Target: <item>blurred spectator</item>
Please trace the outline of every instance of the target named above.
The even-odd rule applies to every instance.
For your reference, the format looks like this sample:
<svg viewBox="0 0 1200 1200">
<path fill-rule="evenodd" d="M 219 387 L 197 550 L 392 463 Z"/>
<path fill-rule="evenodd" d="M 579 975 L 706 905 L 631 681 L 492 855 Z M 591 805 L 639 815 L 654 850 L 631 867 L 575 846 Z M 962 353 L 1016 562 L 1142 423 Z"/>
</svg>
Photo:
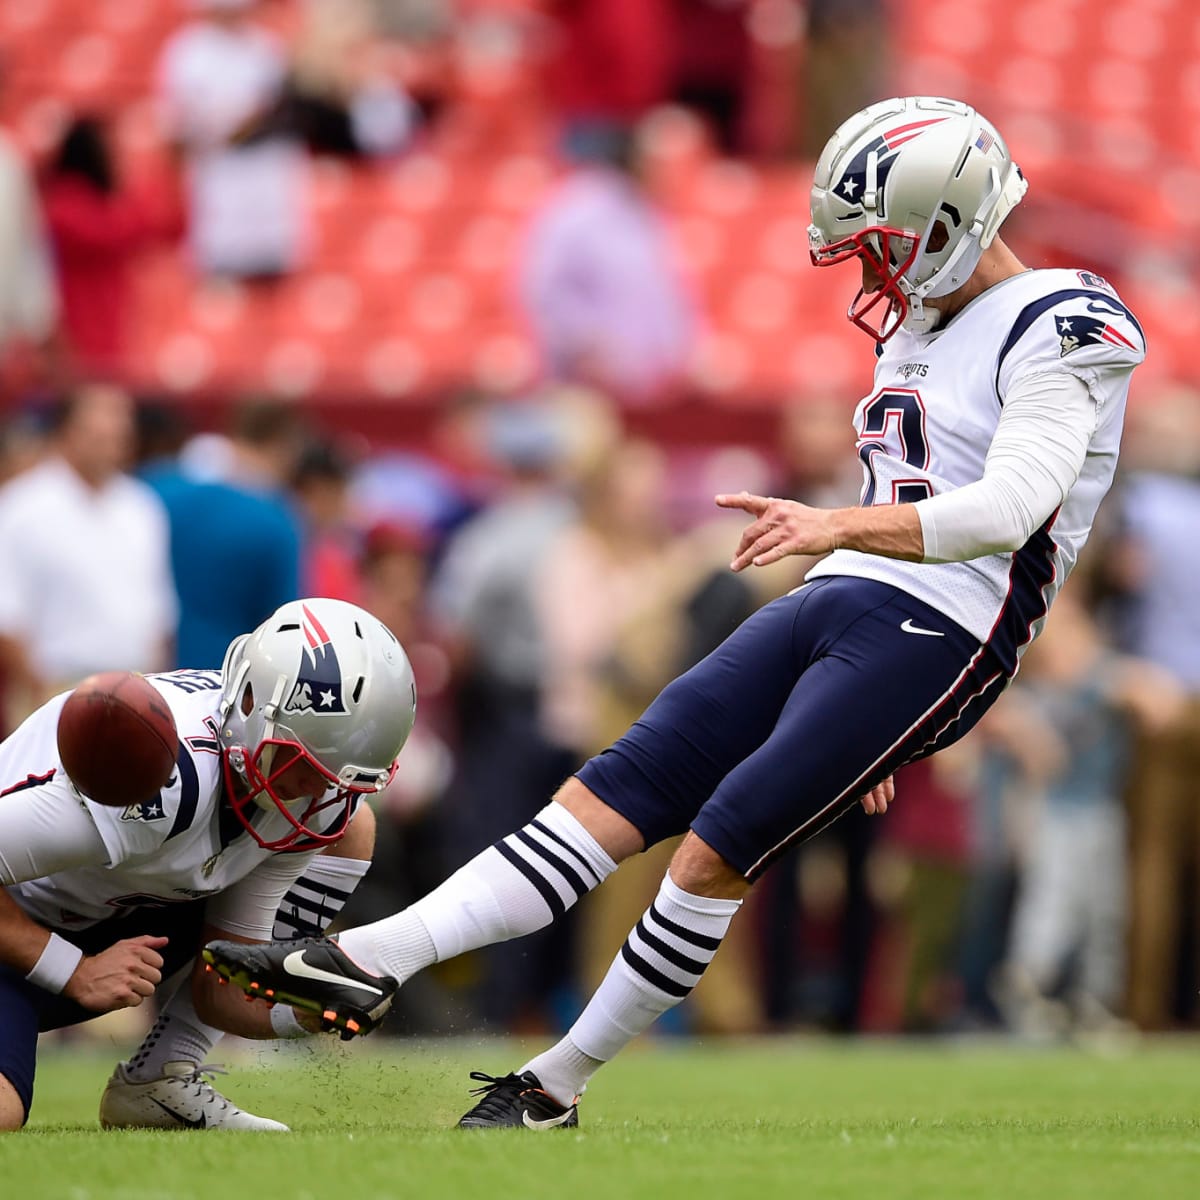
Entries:
<svg viewBox="0 0 1200 1200">
<path fill-rule="evenodd" d="M 456 16 L 454 0 L 369 0 L 376 26 L 382 36 L 399 39 L 411 43 L 425 43 L 441 40 L 452 33 Z"/>
<path fill-rule="evenodd" d="M 252 19 L 258 0 L 192 0 L 198 17 L 175 34 L 162 53 L 159 84 L 169 134 L 189 161 L 191 242 L 195 262 L 204 273 L 270 280 L 302 264 L 308 247 L 307 194 L 309 176 L 306 149 L 352 157 L 389 153 L 399 148 L 411 135 L 416 109 L 390 77 L 364 0 L 304 0 L 296 46 L 290 50 Z"/>
<path fill-rule="evenodd" d="M 898 1005 L 893 1018 L 904 1033 L 942 1032 L 954 1025 L 961 1002 L 955 977 L 962 912 L 971 872 L 971 806 L 956 774 L 943 771 L 936 760 L 925 759 L 911 764 L 896 773 L 896 800 L 880 829 L 870 855 L 868 874 L 874 880 L 885 911 L 880 920 L 893 936 L 895 957 L 888 963 Z"/>
<path fill-rule="evenodd" d="M 801 91 L 802 119 L 798 126 L 804 133 L 800 153 L 814 159 L 832 133 L 849 114 L 894 93 L 888 53 L 888 5 L 882 0 L 807 0 L 807 47 Z"/>
<path fill-rule="evenodd" d="M 63 309 L 64 333 L 76 368 L 86 374 L 112 374 L 123 366 L 131 298 L 130 270 L 138 252 L 155 240 L 181 232 L 181 215 L 175 189 L 164 176 L 153 191 L 143 188 L 139 193 L 123 187 L 117 176 L 106 132 L 98 118 L 80 115 L 69 123 L 42 176 L 42 193 L 46 220 L 53 246 Z"/>
<path fill-rule="evenodd" d="M 675 0 L 677 39 L 673 73 L 672 100 L 702 115 L 713 133 L 716 149 L 725 154 L 745 153 L 746 148 L 746 112 L 753 60 L 747 20 L 752 0 Z"/>
<path fill-rule="evenodd" d="M 1161 730 L 1178 710 L 1177 691 L 1169 676 L 1154 666 L 1113 654 L 1104 644 L 1092 619 L 1069 591 L 1058 602 L 1045 633 L 1027 655 L 1017 687 L 1005 701 L 1015 750 L 1028 764 L 1031 745 L 1043 744 L 1041 778 L 1027 775 L 1026 784 L 1040 795 L 1029 851 L 1020 880 L 1007 965 L 998 982 L 998 997 L 1010 1026 L 1022 1034 L 1044 1036 L 1062 1032 L 1068 1019 L 1084 1032 L 1116 1029 L 1125 986 L 1126 881 L 1127 867 L 1123 795 L 1135 721 L 1145 728 Z M 1050 1000 L 1061 993 L 1069 1002 L 1069 1011 Z M 1024 709 L 1020 722 L 1013 723 L 1013 708 Z"/>
<path fill-rule="evenodd" d="M 452 868 L 499 838 L 514 821 L 527 820 L 575 764 L 573 758 L 547 739 L 541 723 L 546 650 L 539 618 L 536 578 L 549 545 L 571 518 L 573 507 L 560 484 L 564 444 L 552 414 L 540 404 L 516 403 L 494 410 L 489 422 L 492 451 L 508 472 L 505 488 L 494 504 L 466 522 L 451 538 L 432 586 L 431 609 L 452 662 L 458 756 L 445 807 Z M 562 980 L 562 925 L 518 944 L 502 943 L 483 952 L 482 1019 L 503 1028 L 517 1019 L 545 1023 L 550 980 Z"/>
<path fill-rule="evenodd" d="M 665 525 L 665 462 L 661 450 L 647 442 L 627 441 L 619 444 L 579 482 L 579 515 L 550 539 L 534 580 L 536 612 L 545 647 L 542 710 L 542 724 L 547 736 L 579 763 L 608 744 L 611 723 L 603 719 L 600 696 L 620 694 L 619 680 L 611 679 L 618 634 L 667 582 L 668 560 L 663 551 L 671 536 Z M 671 677 L 662 675 L 676 657 L 669 628 L 661 630 L 655 642 L 660 662 L 645 669 L 662 684 Z M 645 689 L 628 684 L 640 697 Z"/>
<path fill-rule="evenodd" d="M 161 497 L 169 515 L 171 535 L 171 563 L 180 604 L 177 666 L 200 670 L 220 661 L 233 638 L 256 627 L 278 606 L 300 595 L 301 522 L 285 490 L 303 443 L 304 425 L 292 404 L 252 400 L 236 406 L 231 414 L 228 441 L 222 445 L 221 475 L 198 476 L 187 464 L 188 455 L 145 465 L 142 475 Z"/>
<path fill-rule="evenodd" d="M 45 356 L 51 355 L 55 348 L 54 337 L 59 317 L 59 302 L 51 259 L 36 190 L 30 172 L 22 155 L 6 134 L 0 131 L 0 368 L 4 367 L 8 352 L 22 344 Z"/>
<path fill-rule="evenodd" d="M 420 717 L 405 748 L 403 768 L 379 799 L 380 808 L 392 822 L 406 827 L 424 819 L 428 810 L 439 802 L 449 782 L 452 762 L 447 742 L 450 735 L 449 695 L 450 667 L 449 657 L 437 640 L 428 614 L 429 538 L 414 528 L 384 522 L 371 528 L 363 539 L 361 565 L 361 603 L 390 629 L 406 648 L 417 685 Z M 413 897 L 423 893 L 423 888 L 441 882 L 436 864 L 428 862 L 405 872 L 403 879 L 391 883 Z"/>
<path fill-rule="evenodd" d="M 1194 944 L 1183 944 L 1183 931 L 1200 938 L 1200 796 L 1195 785 L 1200 773 L 1200 536 L 1200 397 L 1193 389 L 1181 388 L 1155 398 L 1135 412 L 1127 440 L 1128 472 L 1118 493 L 1120 536 L 1103 557 L 1119 596 L 1121 648 L 1167 671 L 1188 696 L 1178 718 L 1163 728 L 1144 730 L 1138 740 L 1129 795 L 1132 866 L 1129 983 L 1129 1016 L 1143 1029 L 1161 1029 L 1196 1015 L 1196 975 L 1181 975 L 1179 967 L 1196 961 Z"/>
<path fill-rule="evenodd" d="M 397 878 L 377 881 L 411 900 L 442 880 L 443 847 L 438 845 L 430 810 L 438 805 L 450 781 L 453 760 L 448 743 L 453 731 L 449 706 L 450 660 L 436 636 L 428 610 L 429 558 L 430 539 L 416 528 L 393 523 L 381 523 L 371 528 L 363 538 L 361 560 L 361 604 L 387 626 L 405 647 L 417 685 L 419 718 L 405 747 L 402 770 L 377 800 L 381 815 L 389 819 L 379 821 L 380 837 L 389 823 L 408 832 L 396 849 L 406 865 Z M 418 859 L 411 835 L 420 826 L 423 856 Z M 379 912 L 396 911 L 394 905 Z"/>
<path fill-rule="evenodd" d="M 1011 695 L 993 707 L 964 743 L 958 743 L 939 758 L 940 771 L 967 800 L 971 808 L 969 819 L 971 874 L 962 904 L 958 964 L 963 1003 L 955 1024 L 964 1031 L 999 1028 L 1005 1023 L 996 1003 L 996 981 L 1008 951 L 1009 929 L 1019 870 L 1029 853 L 1034 802 L 1028 780 L 1046 776 L 1044 737 L 1023 738 L 1016 730 L 1024 726 L 1024 707 Z"/>
<path fill-rule="evenodd" d="M 432 539 L 431 555 L 436 561 L 447 537 L 481 509 L 496 487 L 496 464 L 488 449 L 490 400 L 473 389 L 459 389 L 441 402 L 422 450 L 391 450 L 378 454 L 358 466 L 351 482 L 350 501 L 357 515 L 365 524 L 389 523 L 422 531 Z"/>
<path fill-rule="evenodd" d="M 449 658 L 435 638 L 428 613 L 427 594 L 431 540 L 427 533 L 415 526 L 385 521 L 370 527 L 361 542 L 361 605 L 384 622 L 403 644 L 412 666 L 418 694 L 418 719 L 404 749 L 396 777 L 372 802 L 378 815 L 374 868 L 356 891 L 341 919 L 350 927 L 397 911 L 442 881 L 454 864 L 447 862 L 444 797 L 455 762 L 449 742 Z M 472 1019 L 457 996 L 435 972 L 427 972 L 399 995 L 386 1029 L 395 1034 L 446 1034 L 469 1027 Z"/>
<path fill-rule="evenodd" d="M 360 605 L 361 584 L 359 567 L 361 554 L 360 533 L 352 521 L 349 487 L 352 466 L 349 453 L 336 443 L 328 440 L 312 440 L 300 452 L 290 482 L 290 488 L 303 522 L 304 530 L 300 594 L 335 598 Z"/>
<path fill-rule="evenodd" d="M 16 721 L 50 696 L 95 671 L 114 669 L 153 671 L 168 667 L 178 609 L 171 580 L 166 513 L 151 490 L 125 473 L 134 452 L 134 404 L 128 395 L 114 387 L 94 384 L 81 387 L 54 410 L 51 452 L 44 460 L 0 487 L 0 652 L 11 687 L 9 722 Z"/>
<path fill-rule="evenodd" d="M 287 73 L 287 55 L 275 37 L 255 23 L 256 0 L 190 0 L 196 16 L 177 31 L 165 45 L 159 65 L 159 86 L 168 136 L 179 148 L 187 163 L 189 198 L 189 236 L 194 263 L 204 273 L 251 278 L 277 276 L 296 268 L 304 254 L 307 234 L 304 210 L 306 178 L 304 149 L 296 133 L 275 123 Z"/>
<path fill-rule="evenodd" d="M 371 10 L 365 0 L 303 0 L 303 21 L 294 50 L 283 102 L 285 112 L 312 151 L 354 158 L 391 153 L 400 148 L 412 134 L 417 109 L 392 79 L 387 68 L 387 50 L 377 38 Z"/>
<path fill-rule="evenodd" d="M 677 30 L 674 0 L 553 0 L 547 8 L 555 23 L 555 36 L 545 79 L 551 108 L 563 122 L 568 148 L 596 134 L 627 128 L 669 97 Z"/>
<path fill-rule="evenodd" d="M 48 434 L 43 422 L 33 410 L 13 411 L 0 421 L 0 485 L 36 465 L 47 451 Z"/>
<path fill-rule="evenodd" d="M 592 129 L 572 147 L 577 165 L 536 216 L 528 234 L 519 271 L 519 291 L 546 374 L 552 378 L 588 384 L 627 400 L 647 400 L 678 382 L 688 362 L 698 330 L 695 309 L 673 258 L 666 227 L 638 179 L 636 139 L 627 129 Z"/>
<path fill-rule="evenodd" d="M 429 537 L 414 527 L 383 521 L 367 531 L 362 541 L 359 571 L 361 578 L 360 604 L 384 623 L 405 646 L 417 686 L 419 718 L 405 746 L 401 768 L 392 782 L 373 802 L 379 813 L 375 861 L 382 866 L 363 891 L 356 892 L 353 924 L 390 913 L 444 879 L 444 854 L 436 811 L 450 779 L 452 756 L 447 742 L 449 658 L 436 640 L 428 617 L 427 601 Z"/>
</svg>

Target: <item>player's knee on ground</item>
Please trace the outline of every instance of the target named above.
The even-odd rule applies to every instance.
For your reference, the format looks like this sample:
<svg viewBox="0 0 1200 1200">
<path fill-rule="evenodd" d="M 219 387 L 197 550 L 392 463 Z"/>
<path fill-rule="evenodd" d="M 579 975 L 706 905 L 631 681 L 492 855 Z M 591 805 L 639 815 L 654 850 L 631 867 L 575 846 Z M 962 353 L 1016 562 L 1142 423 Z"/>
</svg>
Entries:
<svg viewBox="0 0 1200 1200">
<path fill-rule="evenodd" d="M 26 1115 L 25 1108 L 16 1090 L 6 1077 L 0 1075 L 0 1132 L 9 1132 L 19 1130 L 23 1126 Z"/>
<path fill-rule="evenodd" d="M 338 857 L 368 861 L 372 860 L 375 847 L 377 820 L 374 812 L 365 802 L 361 801 L 343 837 L 325 849 L 322 853 L 331 857 Z"/>
</svg>

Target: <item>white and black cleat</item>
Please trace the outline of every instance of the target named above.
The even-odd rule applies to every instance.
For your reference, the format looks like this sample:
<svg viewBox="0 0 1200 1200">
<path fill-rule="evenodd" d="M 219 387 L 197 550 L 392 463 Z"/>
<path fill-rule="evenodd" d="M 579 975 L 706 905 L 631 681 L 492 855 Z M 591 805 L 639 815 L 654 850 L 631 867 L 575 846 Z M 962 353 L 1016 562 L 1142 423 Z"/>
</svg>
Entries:
<svg viewBox="0 0 1200 1200">
<path fill-rule="evenodd" d="M 104 1129 L 141 1128 L 187 1130 L 229 1130 L 271 1132 L 288 1132 L 288 1125 L 243 1111 L 213 1087 L 208 1078 L 224 1072 L 223 1068 L 212 1065 L 198 1066 L 189 1062 L 171 1062 L 164 1065 L 162 1077 L 141 1083 L 130 1078 L 126 1064 L 119 1062 L 107 1084 L 100 1103 L 100 1124 Z"/>
<path fill-rule="evenodd" d="M 457 1123 L 457 1128 L 472 1129 L 522 1127 L 538 1132 L 559 1128 L 573 1128 L 578 1126 L 578 1104 L 562 1105 L 546 1092 L 535 1074 L 527 1071 L 496 1077 L 480 1072 L 471 1072 L 470 1078 L 482 1084 L 471 1093 L 483 1097 Z"/>
<path fill-rule="evenodd" d="M 328 937 L 311 937 L 271 943 L 248 943 L 219 940 L 208 943 L 201 952 L 205 963 L 225 979 L 242 989 L 250 998 L 285 1004 L 319 1015 L 325 1029 L 339 1031 L 344 1041 L 371 1032 L 388 1012 L 399 985 L 393 977 L 375 975 L 358 966 Z"/>
</svg>

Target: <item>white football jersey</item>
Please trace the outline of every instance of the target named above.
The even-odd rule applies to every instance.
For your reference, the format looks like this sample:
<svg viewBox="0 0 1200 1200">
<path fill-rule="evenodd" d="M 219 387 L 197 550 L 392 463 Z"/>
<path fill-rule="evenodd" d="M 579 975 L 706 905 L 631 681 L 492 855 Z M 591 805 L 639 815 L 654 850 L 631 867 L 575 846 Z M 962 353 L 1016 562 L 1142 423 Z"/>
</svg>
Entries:
<svg viewBox="0 0 1200 1200">
<path fill-rule="evenodd" d="M 96 827 L 108 857 L 105 863 L 76 866 L 9 886 L 6 890 L 30 917 L 51 929 L 79 929 L 142 906 L 159 906 L 223 894 L 257 870 L 270 875 L 270 887 L 281 894 L 313 858 L 311 852 L 280 854 L 261 848 L 224 801 L 217 713 L 221 683 L 218 671 L 177 671 L 147 677 L 169 704 L 180 736 L 177 767 L 167 786 L 152 800 L 122 808 L 99 805 L 83 797 L 68 778 L 57 751 L 57 719 L 69 693 L 53 698 L 0 744 L 0 805 L 30 803 L 82 807 Z M 242 925 L 235 911 L 214 922 L 233 932 L 267 926 L 258 936 L 269 937 L 274 907 L 266 913 L 245 915 L 251 925 Z M 291 827 L 275 808 L 255 814 L 254 827 L 268 840 L 283 835 Z"/>
<path fill-rule="evenodd" d="M 846 550 L 836 551 L 810 570 L 808 578 L 832 574 L 861 576 L 892 584 L 942 612 L 984 642 L 1014 671 L 1021 652 L 1038 632 L 1054 596 L 1074 566 L 1115 471 L 1131 371 L 1145 356 L 1145 339 L 1139 324 L 1108 283 L 1090 272 L 1055 269 L 1024 272 L 991 287 L 962 309 L 944 329 L 921 335 L 902 329 L 879 350 L 872 392 L 856 406 L 855 425 L 864 473 L 863 506 L 912 502 L 980 480 L 1008 389 L 1018 380 L 1042 373 L 1066 372 L 1085 382 L 1097 406 L 1098 420 L 1081 474 L 1058 511 L 1016 552 L 994 554 L 964 562 L 916 563 Z"/>
</svg>

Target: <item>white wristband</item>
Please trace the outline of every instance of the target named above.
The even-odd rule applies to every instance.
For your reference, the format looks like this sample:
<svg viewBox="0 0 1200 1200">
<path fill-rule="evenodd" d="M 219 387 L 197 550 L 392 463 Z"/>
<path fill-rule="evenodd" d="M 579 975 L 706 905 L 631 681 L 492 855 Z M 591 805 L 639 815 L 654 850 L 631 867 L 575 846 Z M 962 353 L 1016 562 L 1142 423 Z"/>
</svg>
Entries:
<svg viewBox="0 0 1200 1200">
<path fill-rule="evenodd" d="M 293 1039 L 311 1036 L 312 1032 L 301 1025 L 296 1016 L 292 1007 L 284 1003 L 277 1003 L 270 1011 L 270 1023 L 276 1038 Z"/>
<path fill-rule="evenodd" d="M 84 956 L 84 952 L 56 933 L 51 933 L 48 942 L 38 960 L 25 977 L 27 981 L 54 994 L 61 994 Z"/>
</svg>

